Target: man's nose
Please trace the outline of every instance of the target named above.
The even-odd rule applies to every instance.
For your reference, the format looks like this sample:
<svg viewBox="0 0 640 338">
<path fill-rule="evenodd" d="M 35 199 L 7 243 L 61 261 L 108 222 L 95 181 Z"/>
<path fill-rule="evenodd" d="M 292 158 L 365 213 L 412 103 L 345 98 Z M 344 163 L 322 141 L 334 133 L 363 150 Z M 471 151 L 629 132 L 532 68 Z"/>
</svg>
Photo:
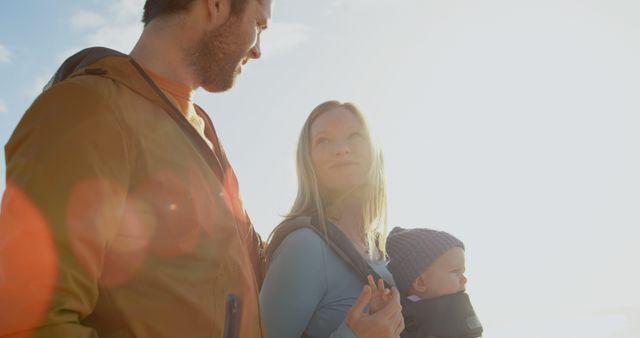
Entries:
<svg viewBox="0 0 640 338">
<path fill-rule="evenodd" d="M 249 52 L 249 58 L 255 59 L 259 59 L 261 56 L 260 39 L 259 35 L 258 38 L 257 37 L 256 42 Z"/>
</svg>

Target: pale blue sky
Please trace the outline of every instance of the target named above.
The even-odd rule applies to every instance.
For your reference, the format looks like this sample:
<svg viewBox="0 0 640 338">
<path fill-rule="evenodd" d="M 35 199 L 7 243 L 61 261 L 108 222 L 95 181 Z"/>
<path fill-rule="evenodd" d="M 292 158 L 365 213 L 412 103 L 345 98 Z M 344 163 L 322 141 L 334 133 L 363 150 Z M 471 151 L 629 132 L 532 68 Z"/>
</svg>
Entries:
<svg viewBox="0 0 640 338">
<path fill-rule="evenodd" d="M 198 101 L 212 116 L 239 178 L 247 208 L 259 232 L 266 236 L 287 210 L 295 194 L 294 153 L 296 139 L 305 117 L 316 104 L 328 99 L 350 100 L 360 105 L 371 120 L 386 157 L 390 202 L 390 224 L 411 227 L 436 227 L 453 233 L 467 244 L 469 291 L 486 329 L 485 337 L 496 338 L 636 338 L 640 329 L 640 270 L 636 261 L 640 254 L 640 66 L 640 3 L 634 0 L 276 0 L 272 27 L 263 38 L 263 59 L 246 66 L 235 90 L 222 94 L 197 93 Z M 60 62 L 74 51 L 97 43 L 129 52 L 140 30 L 141 0 L 26 0 L 18 1 L 0 0 L 0 141 L 5 144 L 19 118 Z"/>
</svg>

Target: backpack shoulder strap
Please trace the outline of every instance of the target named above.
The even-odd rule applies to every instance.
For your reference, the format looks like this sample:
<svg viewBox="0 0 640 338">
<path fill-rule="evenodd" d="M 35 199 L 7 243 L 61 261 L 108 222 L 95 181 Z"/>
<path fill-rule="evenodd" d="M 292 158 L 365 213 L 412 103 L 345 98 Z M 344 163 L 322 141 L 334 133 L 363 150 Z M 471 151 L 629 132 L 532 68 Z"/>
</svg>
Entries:
<svg viewBox="0 0 640 338">
<path fill-rule="evenodd" d="M 385 287 L 389 288 L 394 285 L 382 277 L 357 250 L 349 238 L 334 224 L 330 222 L 326 222 L 326 229 L 329 240 L 328 245 L 332 250 L 356 271 L 364 284 L 368 283 L 367 276 L 371 274 L 375 281 L 382 279 L 385 283 Z M 313 217 L 311 220 L 312 225 L 320 230 L 321 226 L 319 219 Z"/>
<path fill-rule="evenodd" d="M 386 288 L 392 286 L 392 284 L 380 276 L 357 250 L 353 245 L 350 240 L 337 226 L 330 222 L 325 222 L 326 229 L 323 229 L 322 225 L 317 217 L 303 216 L 281 223 L 274 231 L 268 244 L 266 252 L 266 264 L 267 268 L 273 254 L 276 249 L 287 236 L 294 231 L 304 228 L 308 228 L 316 232 L 332 250 L 337 255 L 346 263 L 351 266 L 364 284 L 368 284 L 367 275 L 372 275 L 375 280 L 383 279 Z"/>
<path fill-rule="evenodd" d="M 265 253 L 265 265 L 267 268 L 275 251 L 289 234 L 299 229 L 306 228 L 311 228 L 314 230 L 310 223 L 310 217 L 301 216 L 281 223 L 275 228 L 270 237 L 266 246 Z"/>
</svg>

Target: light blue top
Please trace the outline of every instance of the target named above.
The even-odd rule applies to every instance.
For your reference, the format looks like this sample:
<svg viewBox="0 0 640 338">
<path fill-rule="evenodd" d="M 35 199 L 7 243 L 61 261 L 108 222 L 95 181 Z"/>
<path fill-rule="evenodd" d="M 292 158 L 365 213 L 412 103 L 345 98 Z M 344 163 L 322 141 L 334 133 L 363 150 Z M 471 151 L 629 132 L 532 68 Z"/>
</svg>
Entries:
<svg viewBox="0 0 640 338">
<path fill-rule="evenodd" d="M 268 337 L 287 338 L 298 338 L 304 333 L 312 337 L 351 338 L 355 336 L 345 323 L 347 313 L 362 291 L 363 284 L 349 265 L 339 258 L 317 233 L 310 229 L 299 229 L 289 234 L 281 243 L 273 255 L 260 293 L 261 313 Z M 384 261 L 369 261 L 373 268 L 386 280 L 393 280 L 386 267 Z"/>
</svg>

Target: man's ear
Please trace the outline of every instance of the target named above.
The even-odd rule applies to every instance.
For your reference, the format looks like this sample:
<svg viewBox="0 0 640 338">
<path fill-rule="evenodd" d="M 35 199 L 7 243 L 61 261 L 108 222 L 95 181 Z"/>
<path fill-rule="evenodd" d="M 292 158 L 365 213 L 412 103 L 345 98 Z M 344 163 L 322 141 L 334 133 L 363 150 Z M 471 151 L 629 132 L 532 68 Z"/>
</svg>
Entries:
<svg viewBox="0 0 640 338">
<path fill-rule="evenodd" d="M 207 2 L 206 3 L 207 19 L 207 23 L 210 29 L 219 27 L 229 19 L 231 7 L 231 0 L 199 0 Z"/>
</svg>

